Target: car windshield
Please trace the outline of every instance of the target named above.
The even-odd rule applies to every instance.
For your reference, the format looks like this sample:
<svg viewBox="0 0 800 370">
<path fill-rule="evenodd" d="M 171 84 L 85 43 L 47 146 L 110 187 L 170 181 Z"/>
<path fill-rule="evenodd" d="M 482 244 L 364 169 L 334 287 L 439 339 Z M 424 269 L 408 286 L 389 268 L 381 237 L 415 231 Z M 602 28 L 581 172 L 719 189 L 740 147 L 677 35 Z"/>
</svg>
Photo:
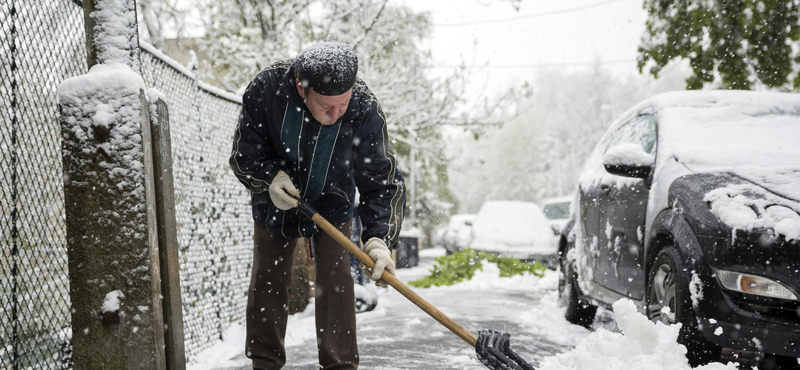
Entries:
<svg viewBox="0 0 800 370">
<path fill-rule="evenodd" d="M 659 132 L 659 145 L 663 145 L 664 153 L 688 165 L 715 167 L 800 167 L 800 145 L 797 145 L 797 139 L 800 135 L 800 114 L 779 111 L 757 114 L 727 107 L 673 107 L 662 112 L 665 123 Z"/>
<path fill-rule="evenodd" d="M 545 205 L 543 210 L 544 214 L 547 219 L 565 219 L 569 217 L 569 202 L 562 203 L 558 203 L 550 204 Z"/>
</svg>

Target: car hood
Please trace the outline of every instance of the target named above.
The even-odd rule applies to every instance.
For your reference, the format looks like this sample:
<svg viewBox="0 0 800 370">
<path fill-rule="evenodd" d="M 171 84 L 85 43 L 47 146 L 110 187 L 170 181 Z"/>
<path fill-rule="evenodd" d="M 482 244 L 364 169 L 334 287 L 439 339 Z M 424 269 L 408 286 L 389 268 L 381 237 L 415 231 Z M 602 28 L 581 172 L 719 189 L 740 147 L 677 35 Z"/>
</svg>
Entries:
<svg viewBox="0 0 800 370">
<path fill-rule="evenodd" d="M 800 202 L 800 166 L 794 167 L 777 166 L 773 167 L 737 166 L 727 167 L 709 166 L 687 163 L 683 163 L 687 168 L 694 173 L 728 173 L 745 180 L 770 192 L 776 195 L 796 202 Z"/>
<path fill-rule="evenodd" d="M 800 240 L 800 183 L 800 169 L 780 168 L 741 168 L 715 169 L 686 166 L 693 171 L 704 173 L 687 177 L 704 177 L 710 175 L 727 180 L 714 182 L 714 186 L 706 186 L 698 196 L 705 202 L 714 216 L 721 222 L 733 229 L 752 231 L 758 229 L 769 229 L 789 241 Z"/>
</svg>

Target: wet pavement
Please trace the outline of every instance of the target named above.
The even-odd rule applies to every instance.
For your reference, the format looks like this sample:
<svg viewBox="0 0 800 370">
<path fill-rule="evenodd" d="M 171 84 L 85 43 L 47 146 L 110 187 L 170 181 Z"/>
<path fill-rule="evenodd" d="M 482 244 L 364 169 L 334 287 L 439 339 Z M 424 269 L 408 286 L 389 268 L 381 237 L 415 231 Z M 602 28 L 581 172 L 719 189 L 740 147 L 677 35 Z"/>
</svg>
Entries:
<svg viewBox="0 0 800 370">
<path fill-rule="evenodd" d="M 435 321 L 396 291 L 381 291 L 378 306 L 375 311 L 358 314 L 359 352 L 361 356 L 361 368 L 368 369 L 487 369 L 476 360 L 474 349 Z M 529 330 L 523 325 L 514 321 L 515 317 L 536 305 L 547 291 L 507 290 L 490 290 L 416 289 L 420 295 L 464 327 L 476 334 L 478 329 L 484 328 L 501 330 L 511 334 L 511 344 L 513 349 L 535 366 L 542 358 L 566 351 L 569 347 L 551 340 L 545 331 Z M 283 369 L 317 369 L 316 340 L 308 334 L 305 339 L 287 347 L 287 364 Z M 399 270 L 398 275 L 404 282 L 423 276 L 434 262 L 432 256 L 422 256 L 419 268 Z M 242 365 L 218 368 L 213 370 L 251 370 L 249 360 L 242 354 L 228 362 Z M 292 332 L 292 321 L 287 331 Z"/>
</svg>

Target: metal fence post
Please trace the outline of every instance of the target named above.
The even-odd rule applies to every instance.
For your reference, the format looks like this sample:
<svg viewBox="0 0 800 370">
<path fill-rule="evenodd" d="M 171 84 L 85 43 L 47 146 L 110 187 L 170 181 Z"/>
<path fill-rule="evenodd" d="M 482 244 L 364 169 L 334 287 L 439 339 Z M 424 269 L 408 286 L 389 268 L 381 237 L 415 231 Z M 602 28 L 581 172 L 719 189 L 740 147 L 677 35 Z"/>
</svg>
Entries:
<svg viewBox="0 0 800 370">
<path fill-rule="evenodd" d="M 13 281 L 12 286 L 12 336 L 11 340 L 12 344 L 12 369 L 15 370 L 19 369 L 18 308 L 18 258 L 19 250 L 18 241 L 17 182 L 17 72 L 16 60 L 17 56 L 16 43 L 17 30 L 16 28 L 17 14 L 15 5 L 12 1 L 9 17 L 10 17 L 11 29 L 10 35 L 11 41 L 10 49 L 11 59 L 11 114 L 12 118 L 11 127 L 11 181 L 12 185 L 11 194 L 11 228 L 12 250 L 11 254 L 12 262 L 12 268 L 11 277 Z"/>
<path fill-rule="evenodd" d="M 64 179 L 64 190 L 72 315 L 73 362 L 76 369 L 97 369 L 166 370 L 166 360 L 158 240 L 152 142 L 149 108 L 140 73 L 134 0 L 85 0 L 90 73 L 64 81 L 58 88 Z"/>
</svg>

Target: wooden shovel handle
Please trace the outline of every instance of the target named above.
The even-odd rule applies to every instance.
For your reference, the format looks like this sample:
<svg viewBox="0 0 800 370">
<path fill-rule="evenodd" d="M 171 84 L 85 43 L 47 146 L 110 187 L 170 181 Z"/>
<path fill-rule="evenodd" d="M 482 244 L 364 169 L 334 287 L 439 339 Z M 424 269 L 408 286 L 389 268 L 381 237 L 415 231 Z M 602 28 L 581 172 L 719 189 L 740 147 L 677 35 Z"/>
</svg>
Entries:
<svg viewBox="0 0 800 370">
<path fill-rule="evenodd" d="M 433 318 L 469 344 L 470 346 L 475 347 L 477 342 L 477 337 L 436 308 L 403 283 L 388 271 L 384 271 L 381 279 L 390 285 Z M 373 260 L 338 229 L 317 213 L 311 217 L 315 223 L 360 261 L 369 267 L 374 268 L 375 264 Z"/>
</svg>

